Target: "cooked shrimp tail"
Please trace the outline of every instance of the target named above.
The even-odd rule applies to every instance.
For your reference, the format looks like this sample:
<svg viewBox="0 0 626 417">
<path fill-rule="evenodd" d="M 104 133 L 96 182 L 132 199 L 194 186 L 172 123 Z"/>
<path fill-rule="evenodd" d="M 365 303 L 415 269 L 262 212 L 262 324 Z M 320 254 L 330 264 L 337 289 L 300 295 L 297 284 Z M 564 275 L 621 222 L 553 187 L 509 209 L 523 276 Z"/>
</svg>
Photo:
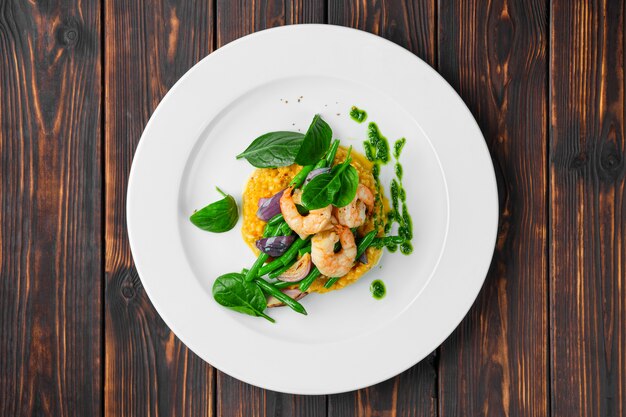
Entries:
<svg viewBox="0 0 626 417">
<path fill-rule="evenodd" d="M 358 227 L 365 223 L 368 213 L 372 212 L 374 206 L 375 198 L 371 190 L 366 186 L 360 183 L 355 196 L 351 203 L 344 207 L 334 209 L 334 214 L 340 224 L 351 228 Z"/>
<path fill-rule="evenodd" d="M 311 255 L 312 261 L 321 273 L 328 277 L 340 277 L 346 275 L 352 268 L 355 262 L 357 251 L 357 247 L 355 243 L 354 236 L 349 228 L 341 225 L 335 225 L 334 230 L 324 231 L 317 234 L 311 239 L 312 244 Z M 342 248 L 337 252 L 333 251 L 337 242 L 340 242 Z"/>
<path fill-rule="evenodd" d="M 302 216 L 297 209 L 296 204 L 300 202 L 300 190 L 295 190 L 291 187 L 285 190 L 280 200 L 280 208 L 283 215 L 284 219 L 291 229 L 295 231 L 303 239 L 308 236 L 319 232 L 328 229 L 331 225 L 332 206 L 310 211 L 308 215 Z"/>
</svg>

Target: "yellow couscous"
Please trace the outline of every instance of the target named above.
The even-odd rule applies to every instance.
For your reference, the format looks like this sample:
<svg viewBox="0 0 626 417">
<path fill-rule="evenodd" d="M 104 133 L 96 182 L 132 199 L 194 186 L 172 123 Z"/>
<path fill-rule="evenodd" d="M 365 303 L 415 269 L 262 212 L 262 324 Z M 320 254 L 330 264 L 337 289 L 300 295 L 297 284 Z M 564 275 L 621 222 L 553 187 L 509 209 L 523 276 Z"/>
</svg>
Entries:
<svg viewBox="0 0 626 417">
<path fill-rule="evenodd" d="M 259 199 L 269 197 L 286 188 L 293 177 L 299 172 L 302 167 L 295 164 L 287 167 L 256 169 L 250 177 L 243 192 L 243 218 L 242 235 L 244 240 L 257 255 L 259 251 L 255 245 L 256 240 L 262 237 L 264 227 L 266 223 L 256 216 Z M 383 251 L 370 246 L 367 250 L 368 265 L 357 262 L 348 274 L 342 277 L 329 289 L 323 288 L 328 277 L 321 276 L 312 284 L 308 291 L 322 293 L 342 288 L 355 282 L 377 263 Z M 363 156 L 353 150 L 351 154 L 352 160 L 351 164 L 358 172 L 360 182 L 374 192 L 376 191 L 376 183 L 372 173 L 372 163 Z M 357 231 L 362 235 L 374 229 L 374 220 L 372 215 Z M 336 164 L 345 161 L 347 150 L 341 146 L 337 152 L 334 162 Z M 376 204 L 383 204 L 384 198 L 377 199 Z M 375 207 L 374 212 L 378 212 L 379 207 Z"/>
</svg>

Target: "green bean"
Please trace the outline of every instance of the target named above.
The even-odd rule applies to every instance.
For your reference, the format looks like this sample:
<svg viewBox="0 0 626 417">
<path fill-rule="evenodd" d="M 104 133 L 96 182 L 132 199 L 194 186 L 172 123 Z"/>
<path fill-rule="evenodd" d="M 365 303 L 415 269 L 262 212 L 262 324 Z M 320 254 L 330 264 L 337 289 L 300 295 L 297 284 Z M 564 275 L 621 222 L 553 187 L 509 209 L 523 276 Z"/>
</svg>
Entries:
<svg viewBox="0 0 626 417">
<path fill-rule="evenodd" d="M 274 225 L 270 225 L 269 222 L 267 225 L 266 223 L 263 233 L 263 237 L 265 238 L 274 235 L 274 234 L 278 227 Z"/>
<path fill-rule="evenodd" d="M 264 229 L 263 237 L 282 236 L 286 236 L 290 235 L 292 231 L 286 222 L 282 222 L 274 225 L 270 225 L 269 222 L 265 227 L 265 231 Z"/>
<path fill-rule="evenodd" d="M 274 297 L 288 306 L 293 310 L 303 315 L 307 315 L 305 308 L 298 302 L 281 291 L 272 284 L 262 279 L 258 278 L 255 281 L 260 288 L 269 295 L 274 296 Z"/>
<path fill-rule="evenodd" d="M 303 184 L 306 179 L 308 175 L 312 170 L 321 168 L 331 166 L 336 154 L 339 144 L 339 140 L 336 138 L 330 146 L 324 157 L 314 165 L 305 165 L 294 177 L 290 182 L 288 186 L 295 188 L 299 188 Z"/>
<path fill-rule="evenodd" d="M 294 259 L 294 261 L 287 264 L 269 273 L 268 276 L 270 278 L 276 278 L 293 266 L 293 265 L 296 261 Z"/>
<path fill-rule="evenodd" d="M 286 236 L 291 235 L 292 231 L 292 230 L 286 222 L 285 222 L 278 224 L 276 232 L 273 236 Z"/>
<path fill-rule="evenodd" d="M 290 187 L 297 188 L 301 186 L 304 182 L 309 173 L 315 168 L 315 165 L 305 165 L 294 177 L 290 182 L 289 185 Z"/>
<path fill-rule="evenodd" d="M 374 239 L 378 231 L 374 230 L 366 235 L 357 246 L 357 250 L 356 259 L 360 257 L 370 245 Z M 339 279 L 338 277 L 332 277 L 325 283 L 324 287 L 328 289 L 332 287 Z"/>
<path fill-rule="evenodd" d="M 279 289 L 284 289 L 297 284 L 298 283 L 282 281 L 278 281 L 273 283 L 274 286 Z"/>
<path fill-rule="evenodd" d="M 282 213 L 279 213 L 272 217 L 267 223 L 269 225 L 277 225 L 281 223 L 284 219 Z"/>
<path fill-rule="evenodd" d="M 339 279 L 339 277 L 332 277 L 334 278 L 330 278 L 324 285 L 325 286 L 323 287 L 328 289 L 332 287 Z"/>
<path fill-rule="evenodd" d="M 259 270 L 268 259 L 269 255 L 263 252 L 261 252 L 255 262 L 245 275 L 244 279 L 247 281 L 252 281 L 258 274 Z M 287 224 L 284 222 L 278 225 L 277 225 L 275 229 L 272 229 L 272 233 L 266 236 L 264 231 L 264 237 L 277 236 L 282 236 L 291 234 L 291 230 Z M 260 276 L 264 274 L 258 275 Z"/>
<path fill-rule="evenodd" d="M 360 241 L 357 247 L 357 252 L 356 259 L 357 259 L 365 252 L 367 248 L 371 245 L 375 238 L 377 233 L 377 230 L 372 230 Z"/>
<path fill-rule="evenodd" d="M 304 247 L 300 249 L 299 248 L 298 255 L 300 257 L 302 257 L 304 254 L 312 252 L 311 251 L 311 245 L 309 245 Z"/>
<path fill-rule="evenodd" d="M 245 281 L 251 281 L 255 278 L 256 278 L 258 272 L 262 265 L 266 262 L 269 257 L 269 255 L 263 252 L 261 252 L 258 257 L 257 259 L 249 270 L 244 277 Z"/>
<path fill-rule="evenodd" d="M 299 289 L 304 292 L 308 290 L 311 285 L 320 274 L 320 272 L 317 267 L 313 267 L 307 276 L 301 281 L 299 285 Z"/>
<path fill-rule="evenodd" d="M 336 155 L 337 150 L 339 145 L 339 139 L 335 139 L 331 145 L 324 159 L 325 163 L 325 166 L 330 167 L 332 164 Z"/>
<path fill-rule="evenodd" d="M 298 238 L 290 247 L 285 253 L 268 264 L 263 266 L 258 272 L 258 276 L 262 276 L 279 268 L 287 264 L 297 256 L 298 250 L 304 246 L 308 242 L 310 238 L 308 237 L 305 239 Z"/>
</svg>

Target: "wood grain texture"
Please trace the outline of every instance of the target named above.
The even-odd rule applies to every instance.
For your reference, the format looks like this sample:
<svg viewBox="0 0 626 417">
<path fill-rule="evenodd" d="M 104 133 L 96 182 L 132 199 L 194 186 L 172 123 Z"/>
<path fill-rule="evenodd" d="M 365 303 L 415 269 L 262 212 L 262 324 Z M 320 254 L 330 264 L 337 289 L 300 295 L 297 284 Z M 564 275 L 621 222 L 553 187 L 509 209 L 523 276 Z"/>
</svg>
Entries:
<svg viewBox="0 0 626 417">
<path fill-rule="evenodd" d="M 217 24 L 216 28 L 217 46 L 220 47 L 233 40 L 259 30 L 287 24 L 304 23 L 324 23 L 324 0 L 289 0 L 285 1 L 267 0 L 217 0 Z M 238 416 L 259 416 L 278 417 L 283 416 L 316 417 L 326 416 L 326 396 L 295 396 L 261 389 L 247 384 L 218 371 L 217 380 L 217 396 L 216 405 L 217 415 L 221 417 Z"/>
<path fill-rule="evenodd" d="M 107 92 L 105 106 L 106 251 L 105 334 L 105 413 L 109 416 L 213 416 L 213 369 L 192 353 L 178 340 L 160 318 L 144 292 L 132 262 L 126 232 L 125 206 L 127 180 L 135 148 L 149 117 L 167 91 L 189 68 L 213 49 L 213 4 L 211 0 L 107 0 L 105 12 L 106 43 L 105 54 L 105 84 Z"/>
<path fill-rule="evenodd" d="M 329 23 L 364 30 L 378 35 L 406 48 L 434 67 L 436 67 L 436 21 L 435 16 L 437 4 L 435 0 L 329 0 L 328 11 Z"/>
<path fill-rule="evenodd" d="M 440 349 L 439 386 L 440 416 L 545 416 L 549 414 L 548 377 L 548 353 L 547 162 L 547 83 L 548 7 L 545 1 L 511 0 L 481 1 L 441 0 L 439 12 L 439 70 L 463 98 L 479 123 L 490 150 L 498 176 L 501 214 L 499 232 L 492 265 L 481 292 L 466 318 Z"/>
<path fill-rule="evenodd" d="M 371 387 L 352 392 L 329 396 L 328 405 L 328 416 L 335 417 L 365 416 L 370 417 L 402 417 L 437 416 L 437 388 L 436 383 L 437 377 L 436 354 L 432 354 L 418 364 L 401 374 L 395 377 Z"/>
<path fill-rule="evenodd" d="M 101 169 L 100 123 L 101 91 L 100 3 L 96 1 L 79 3 L 69 0 L 50 2 L 27 2 L 18 0 L 0 2 L 0 338 L 0 416 L 100 416 L 102 407 L 101 384 Z"/>
<path fill-rule="evenodd" d="M 324 0 L 217 0 L 217 19 L 216 30 L 217 46 L 220 47 L 238 38 L 260 30 L 278 26 L 302 23 L 324 23 L 324 17 L 325 5 Z"/>
<path fill-rule="evenodd" d="M 551 103 L 550 190 L 552 195 L 550 253 L 552 408 L 552 416 L 626 416 L 626 160 L 624 85 L 624 1 L 573 1 L 553 0 L 551 16 Z"/>
<path fill-rule="evenodd" d="M 436 68 L 436 48 L 435 15 L 436 3 L 431 0 L 402 0 L 368 1 L 358 0 L 356 1 L 330 1 L 329 6 L 329 23 L 351 27 L 371 32 L 386 38 L 408 49 Z M 365 416 L 387 416 L 391 417 L 437 416 L 437 357 L 435 352 L 430 356 L 401 375 L 371 387 L 353 392 L 329 396 L 328 405 L 328 415 L 332 417 Z"/>
</svg>

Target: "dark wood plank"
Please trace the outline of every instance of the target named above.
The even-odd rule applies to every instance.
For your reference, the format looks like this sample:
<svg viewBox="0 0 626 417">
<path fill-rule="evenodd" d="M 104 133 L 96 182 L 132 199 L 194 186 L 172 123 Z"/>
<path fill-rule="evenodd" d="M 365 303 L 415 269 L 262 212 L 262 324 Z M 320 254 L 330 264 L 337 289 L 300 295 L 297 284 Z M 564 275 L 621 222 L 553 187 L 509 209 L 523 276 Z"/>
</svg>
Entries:
<svg viewBox="0 0 626 417">
<path fill-rule="evenodd" d="M 376 34 L 408 49 L 432 66 L 436 68 L 436 24 L 435 13 L 437 5 L 435 0 L 343 0 L 339 1 L 329 0 L 328 9 L 328 23 L 360 29 Z"/>
<path fill-rule="evenodd" d="M 217 0 L 217 25 L 216 30 L 217 46 L 220 47 L 236 39 L 254 32 L 268 28 L 290 24 L 307 23 L 324 23 L 324 13 L 325 7 L 324 0 Z"/>
<path fill-rule="evenodd" d="M 625 127 L 624 40 L 625 7 L 623 1 L 595 1 L 579 2 L 553 0 L 551 15 L 551 144 L 550 148 L 551 234 L 550 240 L 551 358 L 552 375 L 551 395 L 553 416 L 625 416 L 626 412 L 626 153 Z"/>
<path fill-rule="evenodd" d="M 286 1 L 268 0 L 217 0 L 217 43 L 218 47 L 247 34 L 263 29 L 287 24 L 304 23 L 324 23 L 324 0 L 290 0 Z M 278 417 L 282 416 L 315 417 L 326 416 L 326 396 L 296 396 L 265 390 L 249 385 L 218 371 L 217 380 L 217 415 L 221 417 L 236 416 L 265 416 Z"/>
<path fill-rule="evenodd" d="M 437 390 L 436 381 L 437 377 L 436 354 L 432 354 L 414 367 L 395 377 L 371 387 L 353 392 L 329 396 L 328 407 L 328 416 L 337 417 L 364 416 L 368 417 L 372 416 L 397 417 L 437 416 Z"/>
<path fill-rule="evenodd" d="M 499 233 L 491 269 L 475 304 L 459 327 L 440 349 L 439 386 L 440 416 L 472 415 L 507 416 L 548 416 L 548 351 L 547 206 L 547 40 L 548 6 L 544 0 L 483 1 L 441 0 L 439 14 L 439 70 L 463 98 L 479 123 L 491 152 L 498 175 L 501 213 Z"/>
<path fill-rule="evenodd" d="M 100 120 L 102 99 L 101 86 L 100 3 L 63 0 L 52 2 L 12 1 L 0 1 L 0 358 L 0 416 L 100 416 L 102 408 L 101 336 L 102 269 L 101 218 L 101 149 Z"/>
<path fill-rule="evenodd" d="M 329 23 L 347 26 L 371 32 L 388 39 L 408 49 L 436 68 L 436 49 L 435 14 L 436 4 L 434 0 L 388 0 L 384 1 L 354 0 L 352 1 L 333 1 L 329 3 Z M 354 392 L 329 396 L 329 416 L 347 417 L 352 416 L 437 416 L 437 356 L 434 352 L 427 358 L 401 375 L 374 386 Z"/>
<path fill-rule="evenodd" d="M 176 415 L 199 416 L 213 415 L 213 369 L 188 350 L 172 333 L 157 314 L 143 290 L 132 261 L 127 239 L 125 217 L 126 185 L 134 151 L 147 120 L 161 99 L 175 81 L 189 68 L 212 50 L 213 38 L 213 4 L 211 0 L 182 0 L 178 1 L 152 0 L 107 0 L 105 16 L 106 35 L 105 64 L 106 105 L 105 154 L 106 198 L 106 338 L 105 413 L 110 416 Z"/>
</svg>

